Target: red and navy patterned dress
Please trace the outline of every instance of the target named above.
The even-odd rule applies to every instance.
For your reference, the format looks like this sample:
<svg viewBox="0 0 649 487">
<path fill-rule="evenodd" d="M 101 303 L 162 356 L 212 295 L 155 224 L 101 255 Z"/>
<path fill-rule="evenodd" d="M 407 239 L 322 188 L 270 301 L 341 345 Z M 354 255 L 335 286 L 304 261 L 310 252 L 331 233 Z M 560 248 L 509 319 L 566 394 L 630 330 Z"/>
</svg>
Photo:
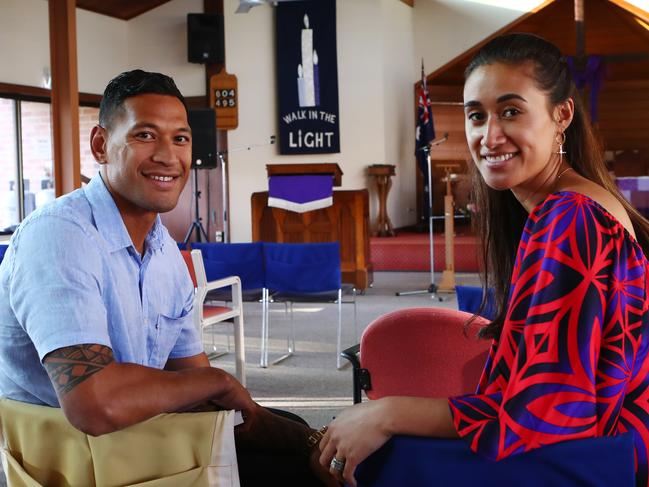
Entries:
<svg viewBox="0 0 649 487">
<path fill-rule="evenodd" d="M 450 403 L 456 429 L 461 437 L 468 439 L 473 450 L 493 459 L 500 459 L 544 445 L 579 438 L 609 435 L 630 431 L 634 434 L 638 485 L 648 485 L 647 452 L 649 444 L 649 343 L 648 262 L 639 245 L 617 220 L 592 199 L 575 192 L 559 192 L 551 195 L 530 213 L 519 245 L 513 274 L 507 315 L 500 338 L 493 344 L 477 393 L 451 398 Z"/>
</svg>

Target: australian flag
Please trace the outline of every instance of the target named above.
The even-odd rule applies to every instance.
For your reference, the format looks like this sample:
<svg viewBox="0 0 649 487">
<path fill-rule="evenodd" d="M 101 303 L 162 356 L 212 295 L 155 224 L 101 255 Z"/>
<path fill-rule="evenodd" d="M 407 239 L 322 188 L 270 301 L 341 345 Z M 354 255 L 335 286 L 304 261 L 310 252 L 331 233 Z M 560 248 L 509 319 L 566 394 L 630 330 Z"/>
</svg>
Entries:
<svg viewBox="0 0 649 487">
<path fill-rule="evenodd" d="M 424 199 L 422 207 L 424 209 L 423 216 L 427 220 L 429 216 L 428 175 L 429 166 L 427 157 L 428 153 L 428 145 L 435 137 L 435 133 L 430 100 L 428 94 L 425 73 L 422 59 L 421 74 L 421 85 L 418 98 L 418 124 L 416 130 L 416 156 L 418 166 L 422 172 L 424 179 Z"/>
</svg>

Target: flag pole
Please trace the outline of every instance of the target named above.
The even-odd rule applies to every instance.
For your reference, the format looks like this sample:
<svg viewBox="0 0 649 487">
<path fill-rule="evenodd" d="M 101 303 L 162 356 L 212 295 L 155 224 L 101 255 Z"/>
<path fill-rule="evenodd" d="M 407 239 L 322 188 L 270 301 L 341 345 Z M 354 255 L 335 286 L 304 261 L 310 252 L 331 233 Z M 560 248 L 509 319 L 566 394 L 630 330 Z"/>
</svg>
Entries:
<svg viewBox="0 0 649 487">
<path fill-rule="evenodd" d="M 434 252 L 433 229 L 433 206 L 432 183 L 432 172 L 430 152 L 431 146 L 439 145 L 448 139 L 448 132 L 441 139 L 433 141 L 420 149 L 426 153 L 427 167 L 428 200 L 429 216 L 429 247 L 430 269 L 430 283 L 427 289 L 423 289 L 410 291 L 400 291 L 395 293 L 396 296 L 403 296 L 423 294 L 427 293 L 431 294 L 431 299 L 436 299 L 443 302 L 443 299 L 438 293 L 438 287 L 435 283 L 434 274 Z"/>
<path fill-rule="evenodd" d="M 444 142 L 448 139 L 448 132 L 440 140 L 432 140 L 434 137 L 434 129 L 432 125 L 432 113 L 430 110 L 430 101 L 428 95 L 426 79 L 424 68 L 423 58 L 422 57 L 421 68 L 421 91 L 419 97 L 419 123 L 417 133 L 417 145 L 416 152 L 418 160 L 422 156 L 418 155 L 420 151 L 425 153 L 426 163 L 428 198 L 429 240 L 430 276 L 430 283 L 427 289 L 412 291 L 403 291 L 394 293 L 398 296 L 421 294 L 430 293 L 432 298 L 442 300 L 437 294 L 438 288 L 434 280 L 434 254 L 433 231 L 433 197 L 431 157 L 430 155 L 431 147 L 438 145 Z"/>
<path fill-rule="evenodd" d="M 430 259 L 430 284 L 428 290 L 434 299 L 439 287 L 435 284 L 434 271 L 434 255 L 433 232 L 433 208 L 432 173 L 432 167 L 430 153 L 430 146 L 426 146 L 426 152 L 428 175 L 428 189 L 429 215 L 429 237 Z"/>
</svg>

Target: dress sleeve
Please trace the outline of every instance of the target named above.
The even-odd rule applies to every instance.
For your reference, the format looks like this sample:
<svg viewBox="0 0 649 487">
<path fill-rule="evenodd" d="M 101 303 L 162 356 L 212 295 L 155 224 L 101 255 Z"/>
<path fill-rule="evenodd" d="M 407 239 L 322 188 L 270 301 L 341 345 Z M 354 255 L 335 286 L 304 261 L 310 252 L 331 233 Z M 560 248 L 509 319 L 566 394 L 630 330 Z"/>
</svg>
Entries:
<svg viewBox="0 0 649 487">
<path fill-rule="evenodd" d="M 490 373 L 476 394 L 453 397 L 449 402 L 455 425 L 460 436 L 468 439 L 473 450 L 493 459 L 500 459 L 541 446 L 567 440 L 615 433 L 634 356 L 640 341 L 637 337 L 645 302 L 644 261 L 639 248 L 619 223 L 589 198 L 575 193 L 560 193 L 551 197 L 530 215 L 522 236 L 513 273 L 507 315 L 497 349 L 492 358 Z"/>
</svg>

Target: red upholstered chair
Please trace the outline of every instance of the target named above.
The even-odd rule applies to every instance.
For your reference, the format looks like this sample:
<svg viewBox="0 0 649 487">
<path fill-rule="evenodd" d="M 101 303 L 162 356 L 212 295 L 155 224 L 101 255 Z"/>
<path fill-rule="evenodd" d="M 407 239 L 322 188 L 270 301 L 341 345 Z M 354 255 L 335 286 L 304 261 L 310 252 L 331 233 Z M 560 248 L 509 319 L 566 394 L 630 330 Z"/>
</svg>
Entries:
<svg viewBox="0 0 649 487">
<path fill-rule="evenodd" d="M 446 397 L 475 391 L 486 360 L 490 342 L 475 338 L 476 330 L 487 322 L 477 317 L 465 334 L 465 324 L 472 314 L 452 309 L 430 307 L 398 310 L 379 317 L 367 327 L 362 336 L 360 346 L 349 348 L 342 355 L 354 364 L 354 403 L 361 402 L 361 389 L 365 390 L 368 398 L 375 399 L 386 396 Z"/>
<path fill-rule="evenodd" d="M 592 438 L 563 442 L 539 448 L 495 462 L 471 452 L 468 441 L 397 435 L 360 464 L 355 472 L 358 487 L 428 486 L 437 485 L 512 487 L 520 485 L 523 478 L 526 486 L 543 487 L 550 485 L 629 486 L 634 486 L 633 435 L 628 433 L 617 436 Z M 380 317 L 370 324 L 361 338 L 359 375 L 362 379 L 364 369 L 372 384 L 365 389 L 370 400 L 392 395 L 434 397 L 446 397 L 475 391 L 491 342 L 473 338 L 478 327 L 487 322 L 481 318 L 471 326 L 467 337 L 463 332 L 464 325 L 473 314 L 450 309 L 432 308 L 416 308 L 396 311 Z"/>
<path fill-rule="evenodd" d="M 238 276 L 232 276 L 208 282 L 206 276 L 201 252 L 197 250 L 189 251 L 181 250 L 184 259 L 195 287 L 194 312 L 195 323 L 202 336 L 205 328 L 222 322 L 232 322 L 234 330 L 235 356 L 236 378 L 245 386 L 246 382 L 245 369 L 244 325 L 241 292 L 241 282 Z M 206 303 L 206 298 L 209 291 L 226 287 L 231 287 L 232 301 L 226 306 L 219 306 Z"/>
</svg>

